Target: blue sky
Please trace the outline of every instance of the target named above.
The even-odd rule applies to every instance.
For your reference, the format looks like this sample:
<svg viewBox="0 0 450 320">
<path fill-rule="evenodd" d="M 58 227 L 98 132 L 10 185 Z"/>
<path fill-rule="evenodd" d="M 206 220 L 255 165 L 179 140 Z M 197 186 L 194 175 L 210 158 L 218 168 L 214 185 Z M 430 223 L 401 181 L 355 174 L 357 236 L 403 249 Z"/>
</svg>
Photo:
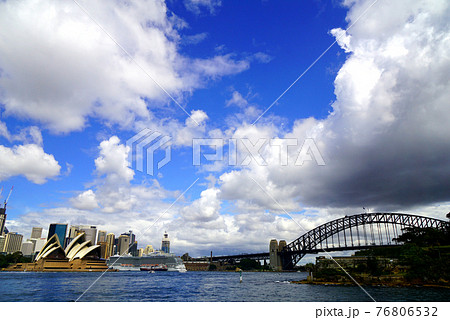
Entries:
<svg viewBox="0 0 450 320">
<path fill-rule="evenodd" d="M 15 189 L 8 205 L 8 228 L 28 236 L 33 226 L 48 228 L 48 223 L 90 224 L 117 234 L 131 229 L 137 231 L 140 247 L 148 244 L 159 245 L 163 230 L 169 231 L 176 253 L 206 254 L 213 249 L 222 253 L 265 250 L 271 238 L 292 240 L 314 226 L 340 216 L 361 212 L 363 206 L 376 210 L 393 210 L 425 214 L 441 218 L 449 211 L 448 198 L 449 182 L 447 113 L 448 83 L 448 4 L 443 1 L 400 1 L 393 4 L 385 1 L 217 1 L 163 1 L 54 3 L 47 1 L 2 2 L 0 12 L 0 183 L 4 187 L 3 198 L 13 184 Z M 267 140 L 260 152 L 270 163 L 262 167 L 254 158 L 248 165 L 230 166 L 226 162 L 209 162 L 203 157 L 201 166 L 192 166 L 192 139 L 222 138 L 226 155 L 229 139 Z M 171 137 L 171 161 L 152 176 L 128 167 L 126 141 L 145 127 Z M 276 161 L 277 153 L 267 141 L 277 139 L 297 139 L 297 146 L 289 147 L 289 164 L 285 166 Z M 325 164 L 318 165 L 317 153 L 303 165 L 293 164 L 305 139 L 313 140 Z M 265 111 L 336 39 L 337 41 L 269 111 Z M 237 149 L 241 160 L 247 155 L 241 143 Z M 165 157 L 162 150 L 155 154 L 156 162 Z"/>
</svg>

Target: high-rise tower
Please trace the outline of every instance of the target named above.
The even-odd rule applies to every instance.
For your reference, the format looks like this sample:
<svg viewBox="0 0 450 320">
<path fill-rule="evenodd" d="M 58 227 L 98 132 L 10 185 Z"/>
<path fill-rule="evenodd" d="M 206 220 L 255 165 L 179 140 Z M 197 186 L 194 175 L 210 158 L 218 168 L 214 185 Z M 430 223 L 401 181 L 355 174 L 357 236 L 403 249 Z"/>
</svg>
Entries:
<svg viewBox="0 0 450 320">
<path fill-rule="evenodd" d="M 6 208 L 0 208 L 0 236 L 4 235 L 3 234 L 6 220 Z"/>
<path fill-rule="evenodd" d="M 48 240 L 55 234 L 57 234 L 60 245 L 64 248 L 65 244 L 66 235 L 67 229 L 67 224 L 50 224 L 48 234 L 47 240 Z"/>
<path fill-rule="evenodd" d="M 162 251 L 166 253 L 170 253 L 170 240 L 167 231 L 165 231 L 162 241 L 161 250 Z"/>
</svg>

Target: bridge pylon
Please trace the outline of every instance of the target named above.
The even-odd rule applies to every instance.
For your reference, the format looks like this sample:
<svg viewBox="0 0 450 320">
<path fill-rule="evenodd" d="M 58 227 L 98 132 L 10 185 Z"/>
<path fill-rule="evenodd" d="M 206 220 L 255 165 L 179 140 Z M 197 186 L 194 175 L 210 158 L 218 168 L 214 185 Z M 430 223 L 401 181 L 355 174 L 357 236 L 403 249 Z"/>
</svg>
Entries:
<svg viewBox="0 0 450 320">
<path fill-rule="evenodd" d="M 285 270 L 285 267 L 288 263 L 285 258 L 281 253 L 282 253 L 287 244 L 288 243 L 284 240 L 280 240 L 279 244 L 276 239 L 272 239 L 270 242 L 269 247 L 270 267 L 275 271 L 280 271 Z M 290 261 L 290 257 L 288 257 L 289 259 Z"/>
</svg>

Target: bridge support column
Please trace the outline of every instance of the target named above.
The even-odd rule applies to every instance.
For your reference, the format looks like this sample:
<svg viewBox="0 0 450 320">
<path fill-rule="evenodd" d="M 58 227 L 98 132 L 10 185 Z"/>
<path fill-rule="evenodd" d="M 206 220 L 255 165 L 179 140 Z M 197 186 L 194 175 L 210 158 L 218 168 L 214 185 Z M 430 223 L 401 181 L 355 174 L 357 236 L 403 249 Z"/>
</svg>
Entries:
<svg viewBox="0 0 450 320">
<path fill-rule="evenodd" d="M 276 239 L 272 239 L 270 242 L 269 246 L 270 264 L 271 269 L 275 271 L 281 271 L 282 269 L 281 264 L 281 260 L 279 254 L 279 247 L 278 242 Z"/>
</svg>

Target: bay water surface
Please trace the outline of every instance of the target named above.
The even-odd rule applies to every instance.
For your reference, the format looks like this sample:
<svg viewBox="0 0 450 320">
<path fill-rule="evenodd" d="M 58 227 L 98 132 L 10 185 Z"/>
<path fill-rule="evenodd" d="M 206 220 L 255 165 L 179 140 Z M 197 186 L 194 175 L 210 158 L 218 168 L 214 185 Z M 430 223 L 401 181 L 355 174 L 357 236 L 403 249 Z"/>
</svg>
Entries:
<svg viewBox="0 0 450 320">
<path fill-rule="evenodd" d="M 290 283 L 290 281 L 306 279 L 307 273 L 244 272 L 242 284 L 239 280 L 239 273 L 231 272 L 188 272 L 184 273 L 170 272 L 159 272 L 151 274 L 144 272 L 108 272 L 103 274 L 95 272 L 91 273 L 87 272 L 80 273 L 72 272 L 39 273 L 31 272 L 0 272 L 0 301 L 20 301 L 25 302 L 38 301 L 47 302 L 60 301 L 64 302 L 73 301 L 91 301 L 95 302 L 108 301 L 133 302 L 144 301 L 167 302 L 167 301 L 192 302 L 208 301 L 215 302 L 232 302 L 248 301 L 263 302 L 267 301 L 320 302 L 359 302 L 372 301 L 364 291 L 357 286 L 334 286 L 299 284 Z M 398 288 L 394 287 L 363 287 L 376 301 L 400 301 L 404 302 L 417 301 L 450 301 L 450 289 L 441 288 L 419 287 Z"/>
</svg>

